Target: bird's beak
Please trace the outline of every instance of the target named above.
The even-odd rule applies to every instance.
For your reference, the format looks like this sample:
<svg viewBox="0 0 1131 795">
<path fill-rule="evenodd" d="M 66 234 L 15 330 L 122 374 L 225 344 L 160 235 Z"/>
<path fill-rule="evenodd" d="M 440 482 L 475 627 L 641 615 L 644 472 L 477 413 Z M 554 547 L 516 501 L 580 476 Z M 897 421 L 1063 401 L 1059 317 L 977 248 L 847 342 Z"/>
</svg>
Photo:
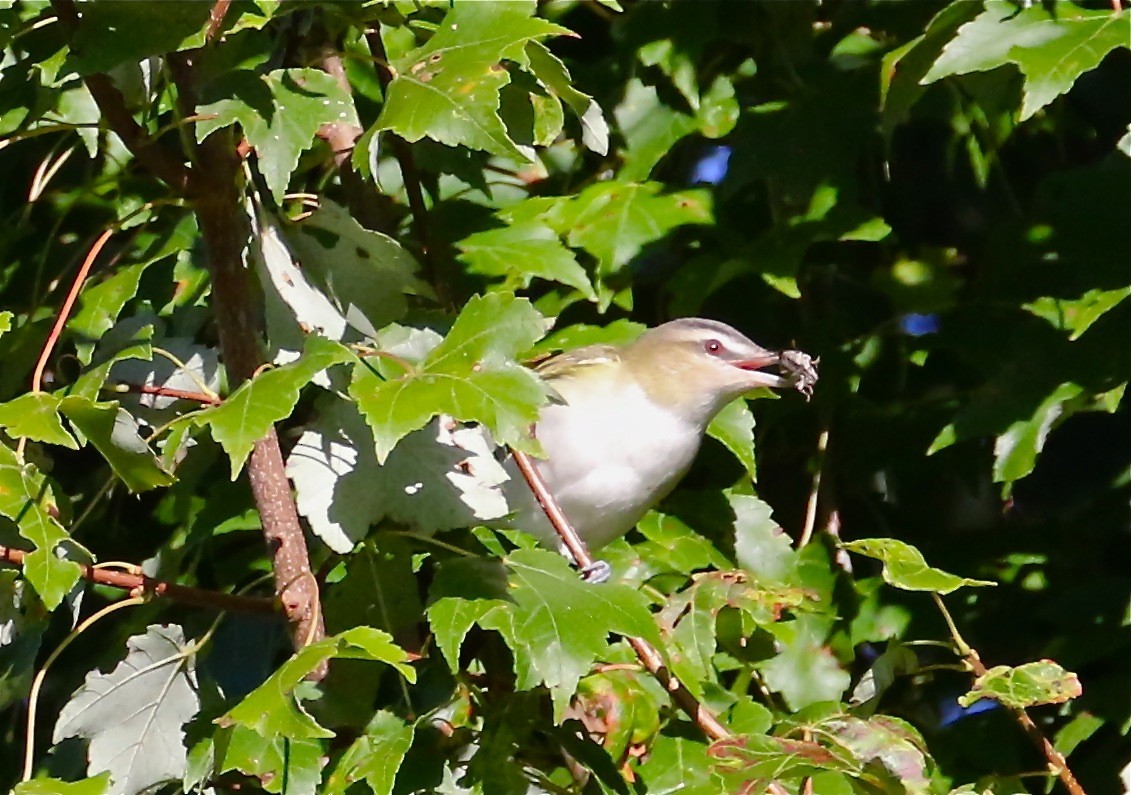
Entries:
<svg viewBox="0 0 1131 795">
<path fill-rule="evenodd" d="M 782 388 L 789 386 L 791 382 L 780 376 L 771 373 L 761 372 L 764 368 L 780 364 L 780 354 L 769 351 L 763 351 L 759 354 L 742 359 L 730 361 L 732 365 L 748 373 L 747 380 L 751 389 L 759 387 Z"/>
</svg>

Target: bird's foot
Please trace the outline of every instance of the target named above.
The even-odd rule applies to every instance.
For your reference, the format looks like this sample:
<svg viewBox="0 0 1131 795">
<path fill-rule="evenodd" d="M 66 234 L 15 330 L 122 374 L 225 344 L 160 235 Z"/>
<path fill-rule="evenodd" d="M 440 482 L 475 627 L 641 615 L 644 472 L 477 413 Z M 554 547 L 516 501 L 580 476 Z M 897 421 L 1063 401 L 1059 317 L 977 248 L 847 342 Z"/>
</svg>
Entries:
<svg viewBox="0 0 1131 795">
<path fill-rule="evenodd" d="M 594 584 L 599 584 L 607 582 L 611 578 L 612 572 L 612 567 L 607 561 L 601 560 L 595 560 L 591 564 L 580 569 L 583 582 Z"/>
</svg>

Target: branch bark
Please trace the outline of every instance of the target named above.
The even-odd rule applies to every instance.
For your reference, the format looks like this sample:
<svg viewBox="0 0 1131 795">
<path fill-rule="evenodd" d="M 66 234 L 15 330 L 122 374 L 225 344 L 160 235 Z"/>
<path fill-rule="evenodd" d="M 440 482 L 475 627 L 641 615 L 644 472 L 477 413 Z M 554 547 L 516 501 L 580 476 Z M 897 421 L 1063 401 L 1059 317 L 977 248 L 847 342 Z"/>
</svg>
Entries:
<svg viewBox="0 0 1131 795">
<path fill-rule="evenodd" d="M 716 741 L 728 739 L 733 736 L 712 711 L 699 702 L 666 667 L 660 654 L 652 645 L 642 638 L 628 637 L 626 639 L 642 664 L 670 694 L 677 706 L 695 722 L 709 739 Z M 585 569 L 593 566 L 594 561 L 586 546 L 560 507 L 528 455 L 518 450 L 512 450 L 512 454 L 519 469 L 550 522 L 579 567 Z M 771 782 L 766 790 L 774 795 L 788 795 L 787 791 L 777 782 Z"/>
<path fill-rule="evenodd" d="M 79 564 L 82 578 L 90 582 L 121 589 L 137 595 L 143 594 L 167 598 L 179 603 L 216 610 L 260 615 L 279 616 L 278 602 L 274 599 L 236 595 L 184 586 L 150 577 L 139 571 L 135 572 L 122 571 Z M 16 566 L 23 566 L 26 551 L 0 545 L 0 561 Z"/>
</svg>

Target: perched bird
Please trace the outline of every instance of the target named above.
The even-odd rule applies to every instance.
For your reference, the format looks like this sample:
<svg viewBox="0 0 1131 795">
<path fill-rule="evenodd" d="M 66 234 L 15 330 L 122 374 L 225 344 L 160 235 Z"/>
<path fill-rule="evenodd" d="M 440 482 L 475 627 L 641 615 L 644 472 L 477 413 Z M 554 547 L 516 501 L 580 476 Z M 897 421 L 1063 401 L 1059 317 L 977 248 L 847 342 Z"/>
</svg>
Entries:
<svg viewBox="0 0 1131 795">
<path fill-rule="evenodd" d="M 816 378 L 815 363 L 799 352 L 775 353 L 760 347 L 731 326 L 712 320 L 688 318 L 669 322 L 649 330 L 625 346 L 596 345 L 565 352 L 543 362 L 537 370 L 557 395 L 542 411 L 534 431 L 547 456 L 535 465 L 562 509 L 590 549 L 597 549 L 630 531 L 645 513 L 672 490 L 693 462 L 709 423 L 727 403 L 758 387 L 794 387 L 808 395 Z M 511 493 L 513 515 L 508 525 L 531 533 L 547 546 L 558 547 L 558 536 L 531 493 Z M 506 463 L 517 483 L 523 483 L 511 460 Z M 779 365 L 783 376 L 762 371 Z"/>
</svg>

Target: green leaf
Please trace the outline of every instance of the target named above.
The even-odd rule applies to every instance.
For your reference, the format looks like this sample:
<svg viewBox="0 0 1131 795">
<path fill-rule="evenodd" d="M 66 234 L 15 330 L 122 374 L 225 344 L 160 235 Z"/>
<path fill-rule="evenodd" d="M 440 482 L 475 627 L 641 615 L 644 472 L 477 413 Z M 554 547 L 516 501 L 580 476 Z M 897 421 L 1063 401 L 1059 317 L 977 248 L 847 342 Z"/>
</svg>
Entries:
<svg viewBox="0 0 1131 795">
<path fill-rule="evenodd" d="M 887 538 L 870 538 L 845 543 L 844 547 L 850 551 L 879 560 L 883 563 L 883 579 L 889 584 L 900 589 L 914 591 L 927 591 L 945 595 L 965 586 L 993 586 L 995 582 L 962 577 L 928 566 L 919 550 L 899 540 Z"/>
<path fill-rule="evenodd" d="M 170 485 L 175 481 L 175 477 L 166 471 L 148 444 L 138 433 L 136 420 L 116 402 L 96 403 L 84 397 L 68 396 L 61 401 L 60 410 L 74 426 L 105 458 L 115 473 L 133 493 Z"/>
<path fill-rule="evenodd" d="M 713 216 L 710 194 L 699 190 L 660 194 L 661 184 L 654 182 L 641 183 L 601 182 L 587 188 L 571 201 L 551 222 L 559 233 L 566 235 L 568 245 L 584 249 L 598 260 L 598 293 L 602 310 L 612 301 L 613 291 L 603 283 L 618 272 L 640 253 L 643 247 L 662 238 L 673 229 L 683 225 L 711 223 Z"/>
<path fill-rule="evenodd" d="M 849 673 L 843 669 L 826 643 L 830 623 L 825 617 L 809 614 L 801 614 L 793 621 L 776 623 L 769 627 L 782 650 L 775 657 L 760 665 L 766 684 L 771 690 L 781 693 L 791 710 L 797 711 L 815 703 L 840 700 L 851 681 Z"/>
<path fill-rule="evenodd" d="M 470 299 L 444 340 L 413 371 L 393 380 L 383 380 L 366 366 L 356 366 L 349 390 L 373 432 L 378 461 L 384 463 L 393 447 L 410 432 L 422 428 L 434 416 L 444 413 L 459 421 L 484 423 L 500 443 L 536 452 L 538 447 L 528 431 L 538 417 L 538 409 L 545 398 L 540 382 L 534 374 L 514 361 L 514 357 L 530 348 L 546 330 L 545 322 L 529 302 L 501 292 Z"/>
<path fill-rule="evenodd" d="M 525 49 L 528 66 L 542 84 L 572 109 L 581 123 L 583 144 L 592 151 L 603 156 L 608 153 L 608 125 L 598 104 L 590 96 L 576 89 L 565 65 L 540 41 L 532 40 L 527 42 Z"/>
<path fill-rule="evenodd" d="M 1083 394 L 1083 389 L 1076 384 L 1066 383 L 1061 385 L 1040 404 L 1031 417 L 1013 422 L 995 441 L 993 474 L 995 482 L 1005 482 L 1007 486 L 1031 473 L 1052 427 L 1065 413 L 1065 404 Z"/>
<path fill-rule="evenodd" d="M 563 245 L 557 233 L 544 223 L 532 221 L 472 234 L 457 243 L 461 259 L 467 263 L 471 272 L 487 276 L 505 277 L 504 287 L 510 289 L 525 289 L 534 277 L 558 282 L 575 288 L 590 300 L 596 300 L 596 295 L 586 273 L 570 250 Z"/>
<path fill-rule="evenodd" d="M 197 413 L 185 419 L 199 426 L 208 426 L 214 439 L 221 444 L 231 459 L 231 479 L 235 480 L 256 442 L 263 438 L 274 424 L 290 415 L 298 401 L 301 388 L 307 384 L 319 373 L 331 366 L 352 360 L 354 356 L 339 343 L 311 334 L 307 338 L 302 356 L 295 362 L 265 371 L 242 385 L 220 405 Z"/>
<path fill-rule="evenodd" d="M 407 654 L 392 642 L 392 638 L 385 632 L 369 627 L 356 627 L 304 647 L 281 666 L 263 683 L 216 721 L 223 726 L 242 726 L 266 737 L 284 737 L 297 740 L 334 737 L 334 733 L 318 724 L 302 707 L 294 692 L 308 674 L 330 659 L 353 659 L 383 662 L 393 667 L 410 682 L 415 681 L 415 671 L 407 663 Z"/>
<path fill-rule="evenodd" d="M 694 117 L 662 103 L 655 88 L 647 85 L 637 79 L 632 79 L 627 84 L 624 98 L 614 111 L 615 118 L 627 144 L 624 163 L 617 176 L 625 180 L 646 180 L 655 166 L 672 148 L 680 140 L 694 132 L 698 126 Z"/>
<path fill-rule="evenodd" d="M 230 736 L 220 746 L 221 759 L 214 761 L 215 775 L 231 771 L 237 771 L 257 778 L 265 792 L 291 795 L 315 795 L 321 780 L 322 767 L 326 764 L 326 751 L 320 740 L 300 739 L 259 734 L 242 726 L 235 726 L 230 731 Z"/>
<path fill-rule="evenodd" d="M 756 497 L 728 492 L 727 498 L 735 514 L 735 555 L 739 566 L 769 582 L 787 582 L 797 567 L 797 554 L 793 548 L 791 540 L 773 518 L 770 506 Z"/>
<path fill-rule="evenodd" d="M 79 579 L 80 569 L 76 563 L 59 557 L 56 553 L 58 547 L 74 543 L 64 529 L 48 511 L 51 499 L 44 477 L 33 465 L 22 463 L 10 448 L 0 444 L 0 515 L 17 523 L 20 535 L 34 544 L 35 550 L 25 556 L 24 574 L 35 589 L 47 610 L 54 610 Z"/>
<path fill-rule="evenodd" d="M 497 581 L 484 599 L 465 598 L 467 579 L 486 573 L 482 564 L 455 563 L 446 565 L 445 581 L 434 587 L 435 602 L 428 609 L 429 620 L 451 666 L 458 658 L 458 645 L 472 624 L 499 631 L 516 656 L 517 688 L 528 689 L 543 683 L 550 688 L 556 718 L 560 720 L 581 678 L 588 673 L 593 662 L 608 649 L 608 633 L 643 637 L 655 644 L 659 643 L 658 630 L 652 618 L 647 598 L 636 589 L 614 584 L 593 585 L 583 582 L 562 556 L 544 550 L 524 549 L 511 553 L 504 559 L 509 573 L 503 600 L 497 597 Z M 486 581 L 477 589 L 481 594 L 491 583 Z"/>
<path fill-rule="evenodd" d="M 1103 9 L 1087 10 L 1068 2 L 1060 2 L 1051 8 L 1041 4 L 1033 4 L 1020 9 L 1005 0 L 987 0 L 984 12 L 958 29 L 957 35 L 949 42 L 921 82 L 928 83 L 950 76 L 994 69 L 1008 63 L 1016 64 L 1025 79 L 1020 120 L 1024 121 L 1068 90 L 1082 74 L 1095 68 L 1113 49 L 1131 47 L 1131 14 Z"/>
<path fill-rule="evenodd" d="M 213 85 L 211 93 L 221 97 L 198 107 L 197 114 L 211 116 L 196 123 L 197 140 L 201 141 L 216 130 L 238 123 L 259 157 L 259 167 L 276 201 L 281 202 L 291 175 L 298 163 L 299 154 L 310 147 L 319 128 L 327 123 L 359 124 L 350 94 L 338 84 L 333 76 L 316 68 L 278 69 L 262 76 L 250 71 L 234 72 Z"/>
<path fill-rule="evenodd" d="M 14 314 L 10 311 L 0 311 L 0 336 L 11 330 Z"/>
<path fill-rule="evenodd" d="M 637 525 L 637 529 L 648 540 L 633 547 L 641 552 L 641 565 L 654 569 L 665 567 L 669 570 L 689 575 L 694 571 L 708 568 L 729 569 L 733 564 L 706 538 L 675 517 L 651 510 Z"/>
<path fill-rule="evenodd" d="M 356 739 L 342 755 L 333 771 L 328 776 L 322 791 L 328 795 L 343 795 L 353 783 L 364 780 L 374 795 L 390 795 L 398 771 L 413 740 L 414 729 L 397 716 L 379 709 L 366 727 L 365 733 Z"/>
<path fill-rule="evenodd" d="M 930 784 L 929 758 L 925 752 L 923 739 L 914 728 L 900 719 L 889 716 L 875 716 L 867 720 L 848 716 L 840 716 L 820 723 L 820 728 L 830 730 L 838 742 L 846 748 L 861 765 L 879 764 L 897 778 L 906 795 L 929 795 L 932 791 Z"/>
<path fill-rule="evenodd" d="M 977 678 L 970 691 L 957 700 L 964 708 L 983 698 L 993 699 L 1008 707 L 1022 709 L 1037 705 L 1063 703 L 1081 695 L 1082 688 L 1076 674 L 1066 670 L 1054 661 L 1045 659 L 1015 667 L 1005 666 L 995 666 Z"/>
<path fill-rule="evenodd" d="M 44 443 L 58 445 L 77 450 L 80 446 L 71 434 L 63 425 L 58 412 L 61 397 L 45 393 L 26 393 L 0 406 L 0 427 L 6 428 L 10 436 L 17 438 L 26 438 Z"/>
<path fill-rule="evenodd" d="M 80 338 L 75 342 L 81 364 L 89 364 L 97 341 L 113 327 L 126 302 L 136 295 L 143 274 L 152 261 L 148 261 L 120 268 L 106 280 L 85 287 L 80 295 L 80 308 L 67 323 L 68 329 Z"/>
<path fill-rule="evenodd" d="M 161 783 L 181 780 L 185 770 L 184 724 L 198 713 L 200 705 L 195 667 L 196 644 L 186 641 L 181 627 L 176 625 L 151 625 L 144 634 L 128 638 L 126 657 L 109 674 L 96 670 L 88 674 L 83 685 L 63 708 L 54 727 L 53 741 L 57 743 L 68 737 L 81 737 L 89 740 L 89 773 L 109 772 L 117 792 L 141 793 Z"/>
<path fill-rule="evenodd" d="M 706 745 L 696 740 L 660 734 L 650 746 L 650 752 L 647 759 L 639 768 L 639 773 L 647 788 L 647 792 L 669 795 L 713 795 L 730 791 L 713 770 Z"/>
<path fill-rule="evenodd" d="M 147 57 L 200 46 L 205 43 L 205 31 L 212 9 L 206 5 L 192 2 L 167 2 L 163 0 L 152 0 L 148 2 L 114 3 L 98 3 L 82 7 L 81 21 L 72 44 L 72 61 L 81 74 L 109 71 L 120 64 L 135 63 Z"/>
<path fill-rule="evenodd" d="M 11 791 L 16 795 L 102 795 L 106 790 L 110 782 L 109 773 L 102 774 L 75 782 L 67 782 L 52 778 L 38 778 L 17 783 Z"/>
<path fill-rule="evenodd" d="M 766 783 L 771 780 L 808 776 L 827 771 L 858 773 L 862 768 L 844 750 L 821 745 L 816 742 L 764 735 L 747 735 L 714 742 L 708 750 L 709 757 L 717 761 L 715 769 L 729 783 L 728 791 L 746 791 L 750 781 Z"/>
<path fill-rule="evenodd" d="M 570 35 L 570 30 L 533 16 L 534 3 L 455 3 L 426 44 L 394 60 L 392 67 L 396 76 L 387 89 L 386 103 L 376 124 L 377 130 L 390 130 L 410 142 L 427 136 L 449 146 L 461 145 L 505 156 L 521 156 L 499 116 L 500 90 L 510 79 L 502 60 L 525 61 L 524 49 L 527 42 L 549 36 Z"/>
<path fill-rule="evenodd" d="M 752 483 L 757 481 L 756 459 L 754 448 L 754 432 L 755 420 L 753 414 L 744 398 L 740 398 L 727 405 L 711 422 L 707 429 L 707 435 L 719 441 L 736 457 L 746 470 Z"/>
<path fill-rule="evenodd" d="M 1131 294 L 1131 286 L 1109 290 L 1095 289 L 1087 291 L 1077 299 L 1065 299 L 1049 297 L 1043 297 L 1022 306 L 1033 314 L 1046 320 L 1055 327 L 1070 332 L 1069 341 L 1075 341 L 1104 314 L 1118 305 Z"/>
</svg>

